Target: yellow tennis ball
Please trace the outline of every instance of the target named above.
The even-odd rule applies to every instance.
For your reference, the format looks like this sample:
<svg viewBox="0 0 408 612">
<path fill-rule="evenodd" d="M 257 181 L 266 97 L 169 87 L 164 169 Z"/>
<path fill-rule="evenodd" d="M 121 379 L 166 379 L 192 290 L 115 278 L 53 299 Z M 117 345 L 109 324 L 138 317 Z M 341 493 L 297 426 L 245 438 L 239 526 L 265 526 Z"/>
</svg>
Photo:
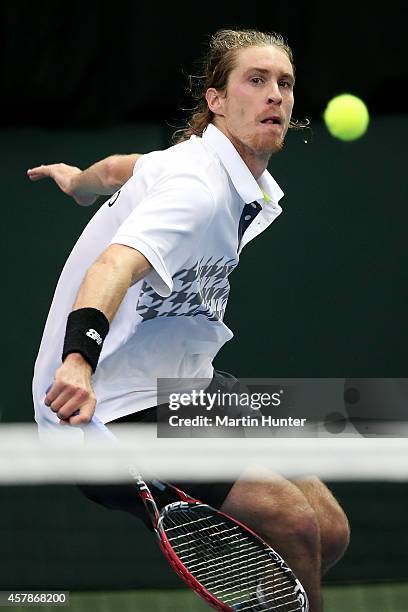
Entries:
<svg viewBox="0 0 408 612">
<path fill-rule="evenodd" d="M 333 136 L 344 141 L 351 141 L 359 138 L 366 132 L 370 119 L 367 107 L 361 99 L 351 94 L 345 93 L 337 96 L 330 100 L 323 114 L 324 121 L 329 132 Z"/>
</svg>

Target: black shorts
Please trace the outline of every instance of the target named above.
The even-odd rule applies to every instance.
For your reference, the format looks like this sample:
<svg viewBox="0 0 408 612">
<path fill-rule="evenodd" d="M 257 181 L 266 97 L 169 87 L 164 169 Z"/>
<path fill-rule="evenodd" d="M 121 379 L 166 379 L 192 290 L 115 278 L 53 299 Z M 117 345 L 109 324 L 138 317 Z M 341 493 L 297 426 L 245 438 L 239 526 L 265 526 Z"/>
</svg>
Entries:
<svg viewBox="0 0 408 612">
<path fill-rule="evenodd" d="M 125 484 L 117 484 L 113 485 L 79 485 L 79 489 L 91 500 L 108 508 L 125 510 L 143 521 L 151 529 L 150 521 L 139 495 L 134 486 Z M 210 482 L 196 481 L 172 481 L 171 484 L 184 491 L 190 496 L 207 504 L 217 509 L 221 508 L 235 481 L 214 481 Z M 114 420 L 106 423 L 107 426 L 120 423 L 157 423 L 157 406 L 155 406 Z M 230 391 L 240 382 L 231 375 L 223 372 L 215 371 L 213 379 L 209 388 Z M 165 490 L 161 492 L 154 488 L 153 495 L 161 506 L 176 500 L 172 494 Z"/>
</svg>

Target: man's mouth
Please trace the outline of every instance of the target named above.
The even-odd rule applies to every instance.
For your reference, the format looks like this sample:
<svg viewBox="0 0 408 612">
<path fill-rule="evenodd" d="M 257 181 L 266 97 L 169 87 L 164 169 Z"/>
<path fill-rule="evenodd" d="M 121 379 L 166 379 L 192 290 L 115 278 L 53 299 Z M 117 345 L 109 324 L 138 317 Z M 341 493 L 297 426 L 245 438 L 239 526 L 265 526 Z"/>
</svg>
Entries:
<svg viewBox="0 0 408 612">
<path fill-rule="evenodd" d="M 281 125 L 282 121 L 280 117 L 278 116 L 269 116 L 260 121 L 263 124 L 268 124 L 277 125 Z"/>
</svg>

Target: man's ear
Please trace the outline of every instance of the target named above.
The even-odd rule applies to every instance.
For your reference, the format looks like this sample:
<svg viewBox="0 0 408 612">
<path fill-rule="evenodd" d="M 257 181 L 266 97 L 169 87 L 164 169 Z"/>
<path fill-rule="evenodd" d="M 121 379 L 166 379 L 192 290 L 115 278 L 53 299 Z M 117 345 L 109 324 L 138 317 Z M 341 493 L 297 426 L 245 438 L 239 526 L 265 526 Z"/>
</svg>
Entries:
<svg viewBox="0 0 408 612">
<path fill-rule="evenodd" d="M 224 92 L 220 92 L 220 91 L 214 88 L 209 88 L 206 92 L 205 96 L 209 109 L 216 115 L 220 116 L 224 116 L 224 105 L 225 97 Z"/>
</svg>

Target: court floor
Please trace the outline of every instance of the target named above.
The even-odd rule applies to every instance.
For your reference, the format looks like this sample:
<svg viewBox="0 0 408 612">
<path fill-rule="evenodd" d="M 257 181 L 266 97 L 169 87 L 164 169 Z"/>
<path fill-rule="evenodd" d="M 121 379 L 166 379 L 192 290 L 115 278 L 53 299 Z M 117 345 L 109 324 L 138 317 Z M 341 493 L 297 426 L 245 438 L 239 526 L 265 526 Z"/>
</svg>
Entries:
<svg viewBox="0 0 408 612">
<path fill-rule="evenodd" d="M 68 609 L 73 612 L 130 612 L 204 612 L 210 609 L 205 603 L 201 602 L 196 595 L 185 589 L 178 590 L 148 590 L 97 592 L 79 592 L 71 593 L 70 605 Z M 387 583 L 374 585 L 328 586 L 324 587 L 325 612 L 408 612 L 408 583 Z M 51 610 L 36 605 L 37 612 Z M 26 608 L 13 608 L 23 612 Z M 63 610 L 68 608 L 52 608 Z"/>
</svg>

